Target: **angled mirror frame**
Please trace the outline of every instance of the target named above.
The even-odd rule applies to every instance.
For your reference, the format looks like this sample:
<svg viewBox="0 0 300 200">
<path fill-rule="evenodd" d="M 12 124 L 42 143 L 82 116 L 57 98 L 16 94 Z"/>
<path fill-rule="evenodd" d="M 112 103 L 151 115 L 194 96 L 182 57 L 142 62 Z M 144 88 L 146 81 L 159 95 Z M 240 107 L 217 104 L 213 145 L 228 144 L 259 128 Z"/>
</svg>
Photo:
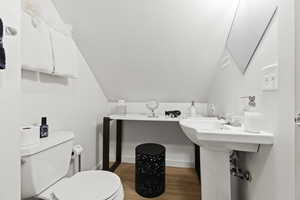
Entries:
<svg viewBox="0 0 300 200">
<path fill-rule="evenodd" d="M 241 71 L 244 75 L 247 70 L 265 34 L 275 15 L 278 8 L 272 1 L 268 0 L 250 0 L 252 1 L 244 0 L 240 0 L 238 4 L 233 22 L 231 27 L 226 44 L 226 48 Z"/>
</svg>

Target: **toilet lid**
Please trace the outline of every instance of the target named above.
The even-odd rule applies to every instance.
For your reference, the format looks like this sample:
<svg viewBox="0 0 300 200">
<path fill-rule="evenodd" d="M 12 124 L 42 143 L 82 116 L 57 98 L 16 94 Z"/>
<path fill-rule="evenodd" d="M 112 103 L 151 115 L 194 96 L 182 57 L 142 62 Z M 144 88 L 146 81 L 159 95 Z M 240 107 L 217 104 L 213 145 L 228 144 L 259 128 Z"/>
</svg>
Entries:
<svg viewBox="0 0 300 200">
<path fill-rule="evenodd" d="M 71 178 L 65 181 L 66 182 L 59 187 L 52 191 L 56 197 L 61 200 L 102 200 L 109 199 L 118 193 L 117 192 L 122 188 L 120 178 L 116 175 L 110 172 L 102 171 L 87 171 L 78 173 Z"/>
</svg>

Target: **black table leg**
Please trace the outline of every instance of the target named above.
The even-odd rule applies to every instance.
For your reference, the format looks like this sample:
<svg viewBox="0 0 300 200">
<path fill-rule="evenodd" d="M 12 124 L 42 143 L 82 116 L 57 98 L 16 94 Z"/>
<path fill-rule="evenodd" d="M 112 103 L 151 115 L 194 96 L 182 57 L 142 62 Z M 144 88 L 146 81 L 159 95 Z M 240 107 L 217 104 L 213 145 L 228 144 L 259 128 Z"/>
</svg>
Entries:
<svg viewBox="0 0 300 200">
<path fill-rule="evenodd" d="M 106 117 L 104 117 L 103 122 L 103 170 L 109 171 L 109 161 L 110 143 L 110 118 Z"/>
<path fill-rule="evenodd" d="M 121 120 L 117 120 L 117 136 L 116 138 L 117 142 L 116 146 L 117 144 L 116 149 L 116 161 L 120 163 L 122 162 L 122 135 L 123 125 L 123 121 Z"/>
<path fill-rule="evenodd" d="M 117 130 L 116 137 L 116 160 L 114 164 L 110 167 L 109 168 L 109 164 L 110 158 L 109 160 L 110 150 L 110 123 L 111 119 L 107 117 L 104 117 L 103 122 L 103 170 L 114 172 L 122 162 L 122 131 L 123 129 L 122 124 L 123 126 L 122 120 L 117 120 L 116 123 L 116 132 Z"/>
<path fill-rule="evenodd" d="M 201 175 L 200 168 L 200 146 L 195 144 L 195 169 L 200 180 Z"/>
<path fill-rule="evenodd" d="M 116 137 L 116 160 L 115 162 L 109 170 L 109 171 L 113 172 L 118 168 L 122 161 L 122 131 L 123 129 L 122 124 L 123 126 L 122 120 L 117 120 L 116 123 L 116 132 L 117 130 Z"/>
</svg>

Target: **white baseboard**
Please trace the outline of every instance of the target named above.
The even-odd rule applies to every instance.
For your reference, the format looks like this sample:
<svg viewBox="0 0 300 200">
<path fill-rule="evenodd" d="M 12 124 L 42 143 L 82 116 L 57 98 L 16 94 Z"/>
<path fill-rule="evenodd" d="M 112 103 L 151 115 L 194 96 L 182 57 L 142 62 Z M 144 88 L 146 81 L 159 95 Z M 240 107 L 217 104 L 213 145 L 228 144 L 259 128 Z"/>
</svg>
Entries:
<svg viewBox="0 0 300 200">
<path fill-rule="evenodd" d="M 185 161 L 175 160 L 166 160 L 166 166 L 171 167 L 188 168 L 193 168 L 194 166 L 194 162 Z M 127 156 L 123 156 L 122 158 L 122 162 L 125 163 L 130 163 L 134 164 L 135 162 L 135 157 Z M 101 170 L 102 168 L 102 159 L 97 165 L 92 168 L 92 170 Z M 112 162 L 114 162 L 114 156 L 110 156 Z"/>
<path fill-rule="evenodd" d="M 194 162 L 187 161 L 173 160 L 168 160 L 167 158 L 166 162 L 166 166 L 171 167 L 188 168 L 193 168 L 194 166 Z M 125 163 L 133 163 L 134 165 L 135 161 L 135 157 L 129 156 L 122 156 L 122 162 Z M 111 155 L 110 157 L 112 162 L 114 161 L 114 156 Z"/>
</svg>

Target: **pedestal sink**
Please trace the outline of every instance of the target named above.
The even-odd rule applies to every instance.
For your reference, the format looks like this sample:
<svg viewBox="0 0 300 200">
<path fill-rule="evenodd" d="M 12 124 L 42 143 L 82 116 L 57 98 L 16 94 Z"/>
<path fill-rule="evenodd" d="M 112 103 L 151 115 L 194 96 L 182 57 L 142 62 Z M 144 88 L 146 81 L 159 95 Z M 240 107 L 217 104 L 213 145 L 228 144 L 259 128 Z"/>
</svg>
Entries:
<svg viewBox="0 0 300 200">
<path fill-rule="evenodd" d="M 252 133 L 244 132 L 242 129 L 224 125 L 224 121 L 213 118 L 200 118 L 198 119 L 184 119 L 180 121 L 180 125 L 188 138 L 194 143 L 199 145 L 201 149 L 200 157 L 201 161 L 201 170 L 202 196 L 202 200 L 231 200 L 230 168 L 230 152 L 234 150 L 249 152 L 258 152 L 260 145 L 272 145 L 274 139 L 273 134 L 264 132 L 258 133 Z"/>
</svg>

